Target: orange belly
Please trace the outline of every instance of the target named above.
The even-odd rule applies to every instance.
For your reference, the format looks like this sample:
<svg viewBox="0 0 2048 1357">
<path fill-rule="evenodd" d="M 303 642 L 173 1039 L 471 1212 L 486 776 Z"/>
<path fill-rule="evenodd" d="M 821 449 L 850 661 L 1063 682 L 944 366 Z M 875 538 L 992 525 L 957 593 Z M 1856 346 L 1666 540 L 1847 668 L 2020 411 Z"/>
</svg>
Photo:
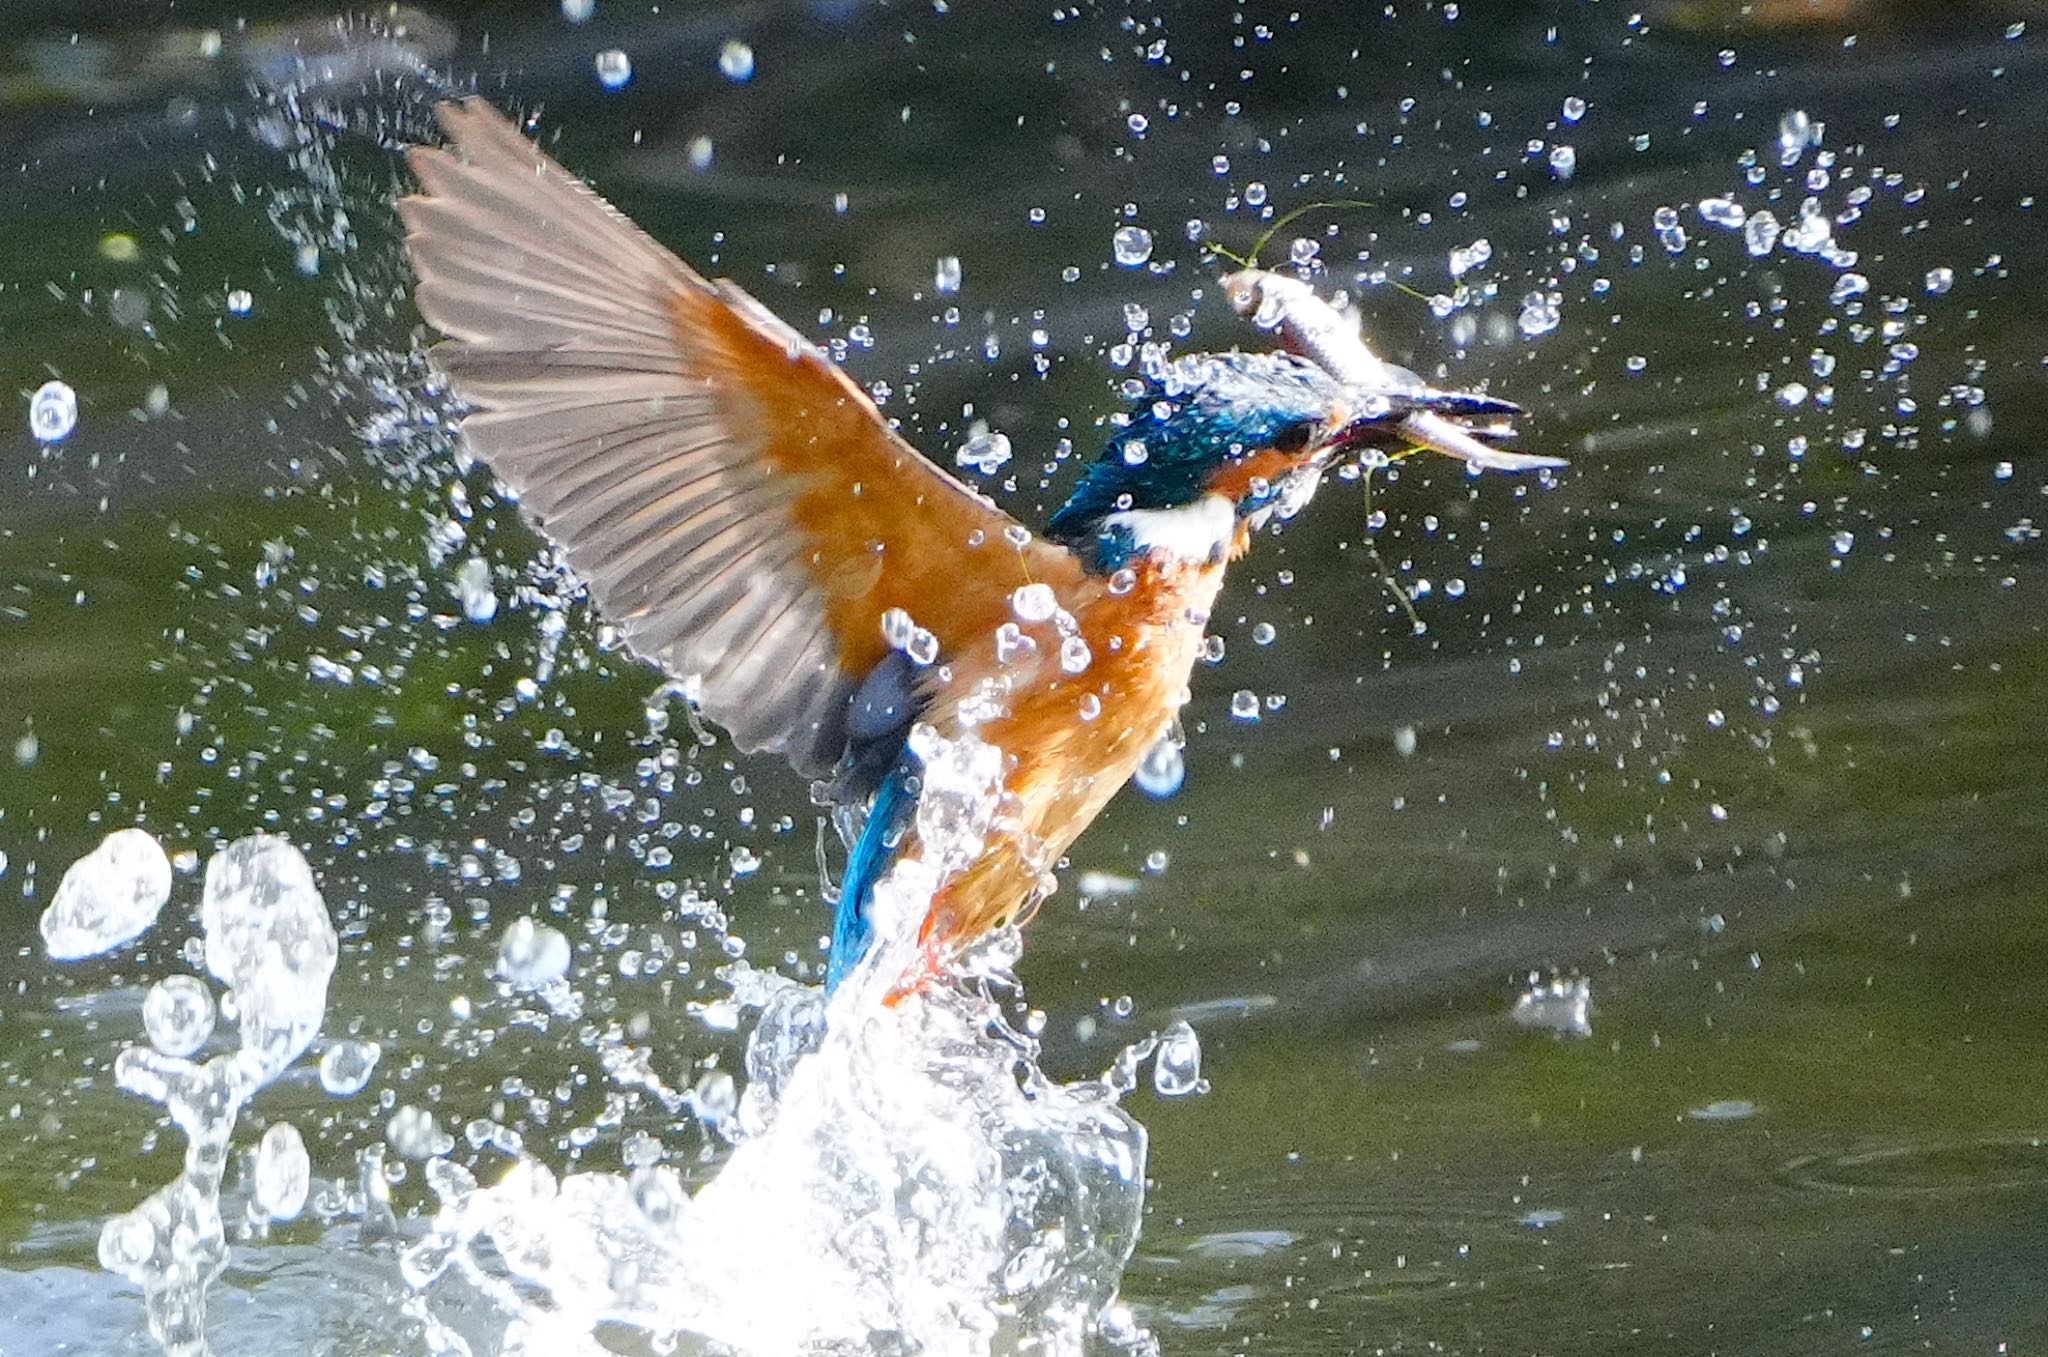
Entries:
<svg viewBox="0 0 2048 1357">
<path fill-rule="evenodd" d="M 1052 873 L 1071 844 L 1130 777 L 1186 700 L 1188 681 L 1221 580 L 1223 566 L 1151 562 L 1138 565 L 1133 586 L 1118 594 L 1102 579 L 1084 578 L 1059 599 L 1087 653 L 1085 668 L 1069 671 L 1078 658 L 1056 621 L 1017 625 L 1029 648 L 993 636 L 952 660 L 926 717 L 949 739 L 968 729 L 1005 752 L 1005 797 L 982 857 L 942 887 L 923 926 L 926 943 L 955 946 L 1029 914 L 1054 886 Z"/>
</svg>

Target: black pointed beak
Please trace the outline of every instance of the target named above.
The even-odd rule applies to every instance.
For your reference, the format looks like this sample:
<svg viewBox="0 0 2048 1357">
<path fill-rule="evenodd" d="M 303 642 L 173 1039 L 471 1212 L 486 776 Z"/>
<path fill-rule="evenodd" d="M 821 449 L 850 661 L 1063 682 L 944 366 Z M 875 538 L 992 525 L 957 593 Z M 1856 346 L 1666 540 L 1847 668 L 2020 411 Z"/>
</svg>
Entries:
<svg viewBox="0 0 2048 1357">
<path fill-rule="evenodd" d="M 1523 410 L 1512 402 L 1478 393 L 1425 390 L 1409 393 L 1377 393 L 1363 396 L 1360 408 L 1340 430 L 1334 443 L 1342 450 L 1362 450 L 1368 447 L 1402 443 L 1456 457 L 1477 469 L 1511 472 L 1565 467 L 1565 459 L 1506 451 L 1482 440 L 1512 437 L 1513 429 L 1507 421 Z M 1469 422 L 1482 419 L 1493 421 L 1483 426 Z"/>
</svg>

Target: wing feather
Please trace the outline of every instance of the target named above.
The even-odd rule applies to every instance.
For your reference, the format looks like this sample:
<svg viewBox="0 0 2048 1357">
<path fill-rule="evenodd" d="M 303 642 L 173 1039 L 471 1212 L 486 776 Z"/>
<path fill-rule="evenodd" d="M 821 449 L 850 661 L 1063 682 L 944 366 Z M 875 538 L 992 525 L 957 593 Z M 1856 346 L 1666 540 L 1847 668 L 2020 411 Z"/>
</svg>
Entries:
<svg viewBox="0 0 2048 1357">
<path fill-rule="evenodd" d="M 438 110 L 449 144 L 410 154 L 420 191 L 400 202 L 423 316 L 446 336 L 434 358 L 469 408 L 462 432 L 589 585 L 593 600 L 639 655 L 694 683 L 703 709 L 745 749 L 782 751 L 806 775 L 827 774 L 843 752 L 845 709 L 855 684 L 886 653 L 878 621 L 888 608 L 904 607 L 950 651 L 970 646 L 1001 622 L 1010 589 L 1029 580 L 1074 580 L 1081 567 L 1064 549 L 1023 538 L 1013 521 L 911 449 L 889 429 L 865 393 L 801 336 L 729 281 L 706 281 L 539 150 L 488 104 L 470 99 Z"/>
</svg>

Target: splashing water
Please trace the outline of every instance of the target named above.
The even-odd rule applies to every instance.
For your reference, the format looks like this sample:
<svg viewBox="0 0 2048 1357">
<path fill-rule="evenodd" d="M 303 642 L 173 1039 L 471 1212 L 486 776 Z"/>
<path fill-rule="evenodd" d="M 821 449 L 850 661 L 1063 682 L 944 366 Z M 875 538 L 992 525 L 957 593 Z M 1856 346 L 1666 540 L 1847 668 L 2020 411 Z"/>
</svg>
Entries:
<svg viewBox="0 0 2048 1357">
<path fill-rule="evenodd" d="M 389 1150 L 414 1161 L 439 1206 L 396 1264 L 428 1350 L 599 1354 L 599 1325 L 630 1324 L 664 1347 L 687 1335 L 741 1355 L 800 1351 L 923 1354 L 1157 1352 L 1116 1294 L 1143 1216 L 1146 1132 L 1119 1104 L 1147 1055 L 1160 1051 L 1154 1082 L 1167 1097 L 1195 1090 L 1200 1050 L 1185 1023 L 1126 1050 L 1103 1077 L 1061 1085 L 1039 1069 L 1037 1043 L 1010 1025 L 988 985 L 1005 982 L 1017 936 L 998 933 L 965 964 L 973 986 L 941 980 L 898 994 L 903 975 L 921 973 L 918 931 L 935 889 L 978 855 L 1007 802 L 1002 752 L 968 734 L 952 742 L 921 726 L 909 740 L 925 774 L 917 819 L 921 856 L 898 863 L 874 894 L 876 945 L 834 996 L 736 961 L 722 973 L 734 1008 L 760 1015 L 745 1051 L 745 1091 L 720 1070 L 678 1095 L 630 1059 L 606 1062 L 615 1082 L 639 1082 L 735 1147 L 719 1171 L 692 1197 L 661 1139 L 641 1131 L 625 1148 L 626 1172 L 561 1172 L 508 1142 L 513 1164 L 488 1184 L 454 1158 L 457 1142 L 425 1107 L 402 1103 L 385 1125 Z M 258 835 L 232 843 L 208 863 L 200 913 L 206 969 L 229 988 L 219 1008 L 236 1023 L 237 1050 L 196 1063 L 214 1017 L 213 997 L 194 976 L 167 977 L 144 1004 L 151 1045 L 125 1049 L 114 1064 L 118 1086 L 163 1105 L 188 1139 L 182 1174 L 138 1206 L 104 1224 L 100 1262 L 143 1289 L 150 1332 L 170 1357 L 206 1357 L 206 1293 L 230 1261 L 223 1188 L 240 1110 L 307 1052 L 320 1028 L 338 940 L 305 858 L 284 840 Z M 298 1128 L 274 1121 L 248 1156 L 237 1229 L 254 1239 L 305 1209 L 316 1169 Z M 525 917 L 508 928 L 498 967 L 507 987 L 567 991 L 565 939 Z M 378 1056 L 375 1044 L 337 1041 L 320 1060 L 320 1085 L 334 1097 L 364 1089 Z M 495 1334 L 463 1336 L 436 1312 L 450 1277 L 491 1302 Z M 393 1226 L 381 1146 L 358 1156 L 363 1192 L 345 1212 Z"/>
<path fill-rule="evenodd" d="M 220 1197 L 233 1131 L 242 1106 L 303 1052 L 318 1029 L 338 949 L 336 936 L 303 855 L 282 839 L 258 835 L 235 842 L 209 861 L 201 913 L 207 967 L 229 985 L 240 1034 L 239 1049 L 201 1064 L 145 1046 L 130 1046 L 114 1062 L 118 1086 L 162 1105 L 187 1137 L 183 1171 L 170 1184 L 104 1226 L 97 1246 L 100 1263 L 143 1288 L 149 1330 L 170 1357 L 203 1357 L 208 1351 L 204 1330 L 206 1293 L 229 1260 Z M 297 1131 L 281 1123 L 272 1127 L 260 1148 L 251 1210 L 272 1219 L 295 1215 L 306 1197 L 306 1151 Z"/>
<path fill-rule="evenodd" d="M 692 1098 L 699 1116 L 738 1141 L 730 1160 L 694 1197 L 655 1153 L 629 1155 L 630 1173 L 556 1173 L 524 1155 L 492 1186 L 445 1158 L 430 1160 L 425 1174 L 440 1203 L 429 1234 L 406 1252 L 403 1273 L 422 1301 L 452 1272 L 492 1298 L 507 1317 L 504 1351 L 599 1352 L 588 1334 L 605 1320 L 638 1326 L 665 1342 L 687 1333 L 748 1355 L 803 1351 L 971 1354 L 1001 1349 L 1056 1353 L 1157 1351 L 1116 1300 L 1116 1285 L 1137 1237 L 1143 1199 L 1146 1133 L 1116 1102 L 1135 1082 L 1132 1053 L 1104 1078 L 1061 1086 L 1038 1069 L 1036 1044 L 1009 1026 L 991 997 L 942 984 L 889 998 L 917 957 L 917 929 L 938 884 L 975 858 L 1004 802 L 1001 752 L 969 735 L 952 742 L 921 726 L 910 737 L 925 772 L 917 819 L 921 856 L 900 862 L 874 892 L 875 947 L 829 1002 L 817 991 L 737 962 L 724 974 L 737 1003 L 761 1013 L 745 1055 L 749 1085 L 728 1118 L 731 1096 Z M 1014 937 L 999 937 L 970 968 L 995 976 L 1014 952 Z"/>
<path fill-rule="evenodd" d="M 741 972 L 740 990 L 764 1009 L 746 1058 L 752 1082 L 739 1108 L 739 1147 L 718 1175 L 692 1198 L 669 1166 L 558 1176 L 527 1157 L 490 1188 L 447 1159 L 432 1160 L 426 1173 L 441 1202 L 431 1233 L 405 1255 L 407 1281 L 425 1289 L 453 1268 L 508 1312 L 507 1348 L 599 1352 L 587 1335 L 601 1321 L 626 1322 L 666 1340 L 687 1332 L 748 1355 L 807 1351 L 966 1354 L 1008 1349 L 1080 1354 L 1092 1335 L 1119 1351 L 1155 1351 L 1114 1299 L 1116 1283 L 1137 1235 L 1143 1192 L 1145 1133 L 1115 1102 L 1122 1089 L 1111 1079 L 1059 1086 L 1037 1071 L 1034 1046 L 1006 1026 L 990 1001 L 947 990 L 887 1008 L 843 991 L 826 1012 L 816 992 L 760 973 Z"/>
</svg>

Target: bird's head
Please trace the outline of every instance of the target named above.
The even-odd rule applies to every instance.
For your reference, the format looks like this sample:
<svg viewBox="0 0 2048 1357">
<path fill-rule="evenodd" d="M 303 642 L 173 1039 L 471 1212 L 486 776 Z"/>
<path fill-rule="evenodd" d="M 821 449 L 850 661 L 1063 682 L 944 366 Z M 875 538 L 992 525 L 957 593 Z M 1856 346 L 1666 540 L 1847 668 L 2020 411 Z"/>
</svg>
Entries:
<svg viewBox="0 0 2048 1357">
<path fill-rule="evenodd" d="M 1183 357 L 1154 370 L 1131 411 L 1116 417 L 1105 449 L 1049 524 L 1050 535 L 1072 546 L 1097 569 L 1114 570 L 1141 553 L 1162 549 L 1186 560 L 1218 559 L 1270 518 L 1289 518 L 1311 499 L 1326 469 L 1346 456 L 1403 443 L 1398 423 L 1414 406 L 1410 398 L 1351 392 L 1317 366 L 1287 353 L 1230 353 Z"/>
</svg>

